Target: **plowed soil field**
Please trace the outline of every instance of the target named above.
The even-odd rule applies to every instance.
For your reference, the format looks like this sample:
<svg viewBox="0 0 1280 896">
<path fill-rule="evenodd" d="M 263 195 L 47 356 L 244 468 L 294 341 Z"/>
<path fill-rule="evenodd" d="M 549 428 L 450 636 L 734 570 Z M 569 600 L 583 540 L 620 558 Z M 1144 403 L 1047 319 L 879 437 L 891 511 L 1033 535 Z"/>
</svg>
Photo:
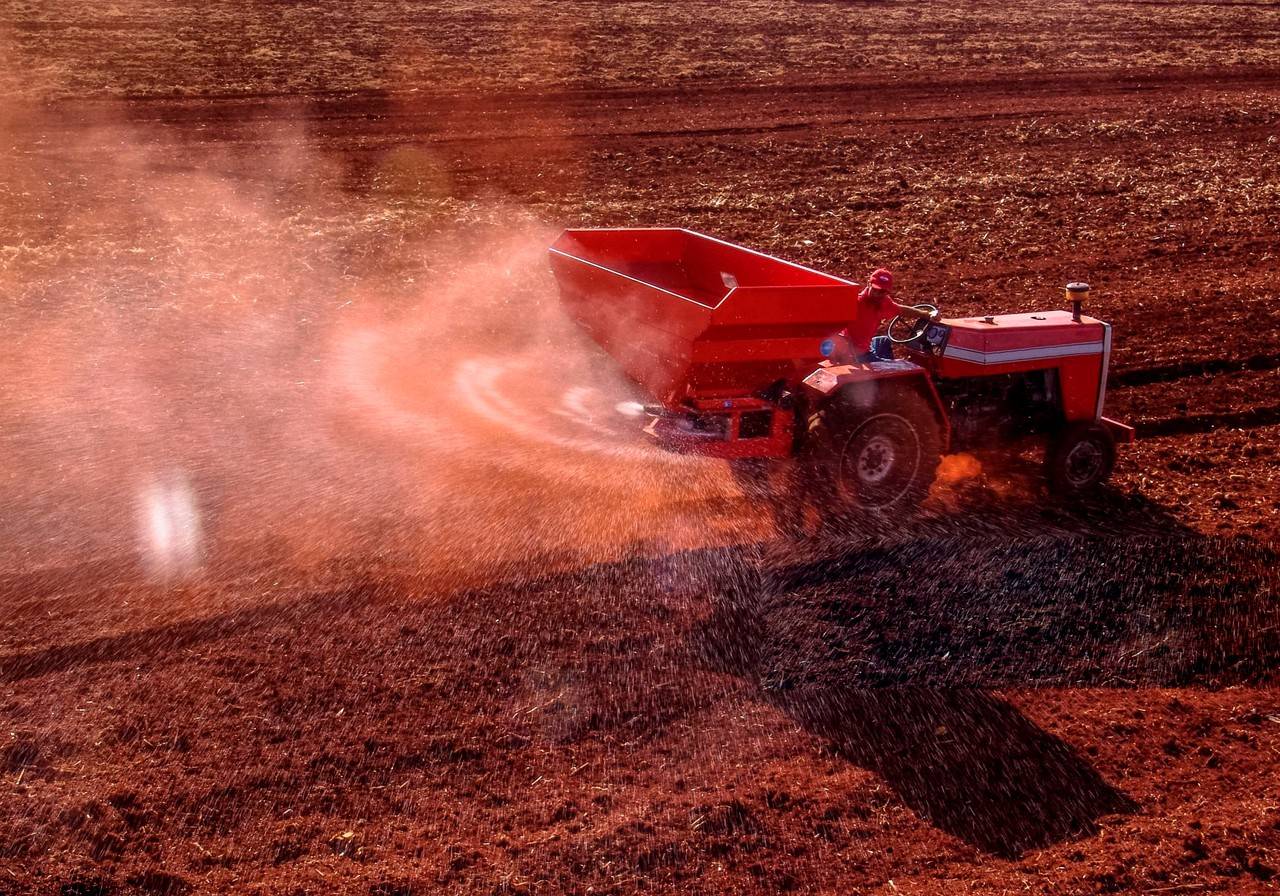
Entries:
<svg viewBox="0 0 1280 896">
<path fill-rule="evenodd" d="M 1280 8 L 1270 3 L 597 2 L 449 4 L 0 0 L 0 893 L 22 894 L 833 893 L 1238 893 L 1276 889 L 1280 866 Z M 1092 283 L 1091 311 L 1116 328 L 1108 414 L 1137 426 L 1106 494 L 1082 507 L 1048 499 L 1032 462 L 949 456 L 921 514 L 894 526 L 796 537 L 764 495 L 717 463 L 652 450 L 626 411 L 643 398 L 560 313 L 544 250 L 562 226 L 684 225 L 855 279 L 881 264 L 897 273 L 900 299 L 933 301 L 951 315 L 1057 308 L 1067 279 Z"/>
</svg>

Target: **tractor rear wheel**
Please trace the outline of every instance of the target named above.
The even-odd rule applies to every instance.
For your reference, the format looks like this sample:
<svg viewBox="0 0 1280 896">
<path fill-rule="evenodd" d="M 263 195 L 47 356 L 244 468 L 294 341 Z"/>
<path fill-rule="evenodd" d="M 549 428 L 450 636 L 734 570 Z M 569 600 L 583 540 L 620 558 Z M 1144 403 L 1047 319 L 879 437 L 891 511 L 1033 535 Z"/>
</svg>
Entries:
<svg viewBox="0 0 1280 896">
<path fill-rule="evenodd" d="M 1051 440 L 1046 452 L 1045 463 L 1046 477 L 1052 492 L 1069 497 L 1080 496 L 1095 490 L 1108 480 L 1113 470 L 1116 457 L 1115 439 L 1105 426 L 1094 422 L 1079 422 L 1069 425 Z"/>
<path fill-rule="evenodd" d="M 941 450 L 941 435 L 938 420 L 931 405 L 913 388 L 880 385 L 870 403 L 866 392 L 832 396 L 810 420 L 808 451 L 812 480 L 819 498 L 844 511 L 896 512 L 912 508 L 924 498 L 936 476 Z"/>
</svg>

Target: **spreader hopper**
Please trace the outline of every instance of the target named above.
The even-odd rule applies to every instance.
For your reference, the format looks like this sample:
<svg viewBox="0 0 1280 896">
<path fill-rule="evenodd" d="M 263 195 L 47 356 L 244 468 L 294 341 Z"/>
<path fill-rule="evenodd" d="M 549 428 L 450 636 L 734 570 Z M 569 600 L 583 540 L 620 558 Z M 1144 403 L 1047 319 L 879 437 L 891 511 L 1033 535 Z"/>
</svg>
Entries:
<svg viewBox="0 0 1280 896">
<path fill-rule="evenodd" d="M 674 406 L 684 399 L 749 395 L 776 382 L 793 380 L 798 372 L 812 370 L 823 358 L 822 343 L 850 321 L 858 289 L 854 283 L 684 229 L 566 230 L 551 248 L 551 263 L 565 307 L 619 363 L 625 372 L 665 405 Z"/>
</svg>

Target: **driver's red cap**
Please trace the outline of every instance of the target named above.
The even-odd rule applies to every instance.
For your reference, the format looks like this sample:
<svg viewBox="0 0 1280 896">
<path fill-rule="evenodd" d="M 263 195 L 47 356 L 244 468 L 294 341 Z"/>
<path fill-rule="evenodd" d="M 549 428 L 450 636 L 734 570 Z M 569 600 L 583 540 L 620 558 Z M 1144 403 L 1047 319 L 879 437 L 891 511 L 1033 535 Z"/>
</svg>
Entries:
<svg viewBox="0 0 1280 896">
<path fill-rule="evenodd" d="M 888 269 L 881 268 L 874 271 L 870 278 L 870 284 L 878 288 L 886 290 L 891 290 L 893 285 L 893 275 Z"/>
</svg>

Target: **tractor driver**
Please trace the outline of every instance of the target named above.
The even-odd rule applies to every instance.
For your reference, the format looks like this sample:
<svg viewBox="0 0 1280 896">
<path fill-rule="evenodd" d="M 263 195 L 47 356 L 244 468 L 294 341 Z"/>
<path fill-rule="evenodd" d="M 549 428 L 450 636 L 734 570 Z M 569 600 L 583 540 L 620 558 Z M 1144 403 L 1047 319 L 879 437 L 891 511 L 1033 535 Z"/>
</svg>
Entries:
<svg viewBox="0 0 1280 896">
<path fill-rule="evenodd" d="M 899 315 L 915 318 L 929 318 L 931 313 L 897 303 L 892 297 L 893 275 L 889 270 L 880 267 L 872 273 L 866 286 L 858 294 L 853 321 L 838 334 L 836 351 L 831 356 L 836 363 L 867 363 L 873 361 L 893 360 L 892 345 L 888 337 L 874 335 L 884 319 Z"/>
</svg>

